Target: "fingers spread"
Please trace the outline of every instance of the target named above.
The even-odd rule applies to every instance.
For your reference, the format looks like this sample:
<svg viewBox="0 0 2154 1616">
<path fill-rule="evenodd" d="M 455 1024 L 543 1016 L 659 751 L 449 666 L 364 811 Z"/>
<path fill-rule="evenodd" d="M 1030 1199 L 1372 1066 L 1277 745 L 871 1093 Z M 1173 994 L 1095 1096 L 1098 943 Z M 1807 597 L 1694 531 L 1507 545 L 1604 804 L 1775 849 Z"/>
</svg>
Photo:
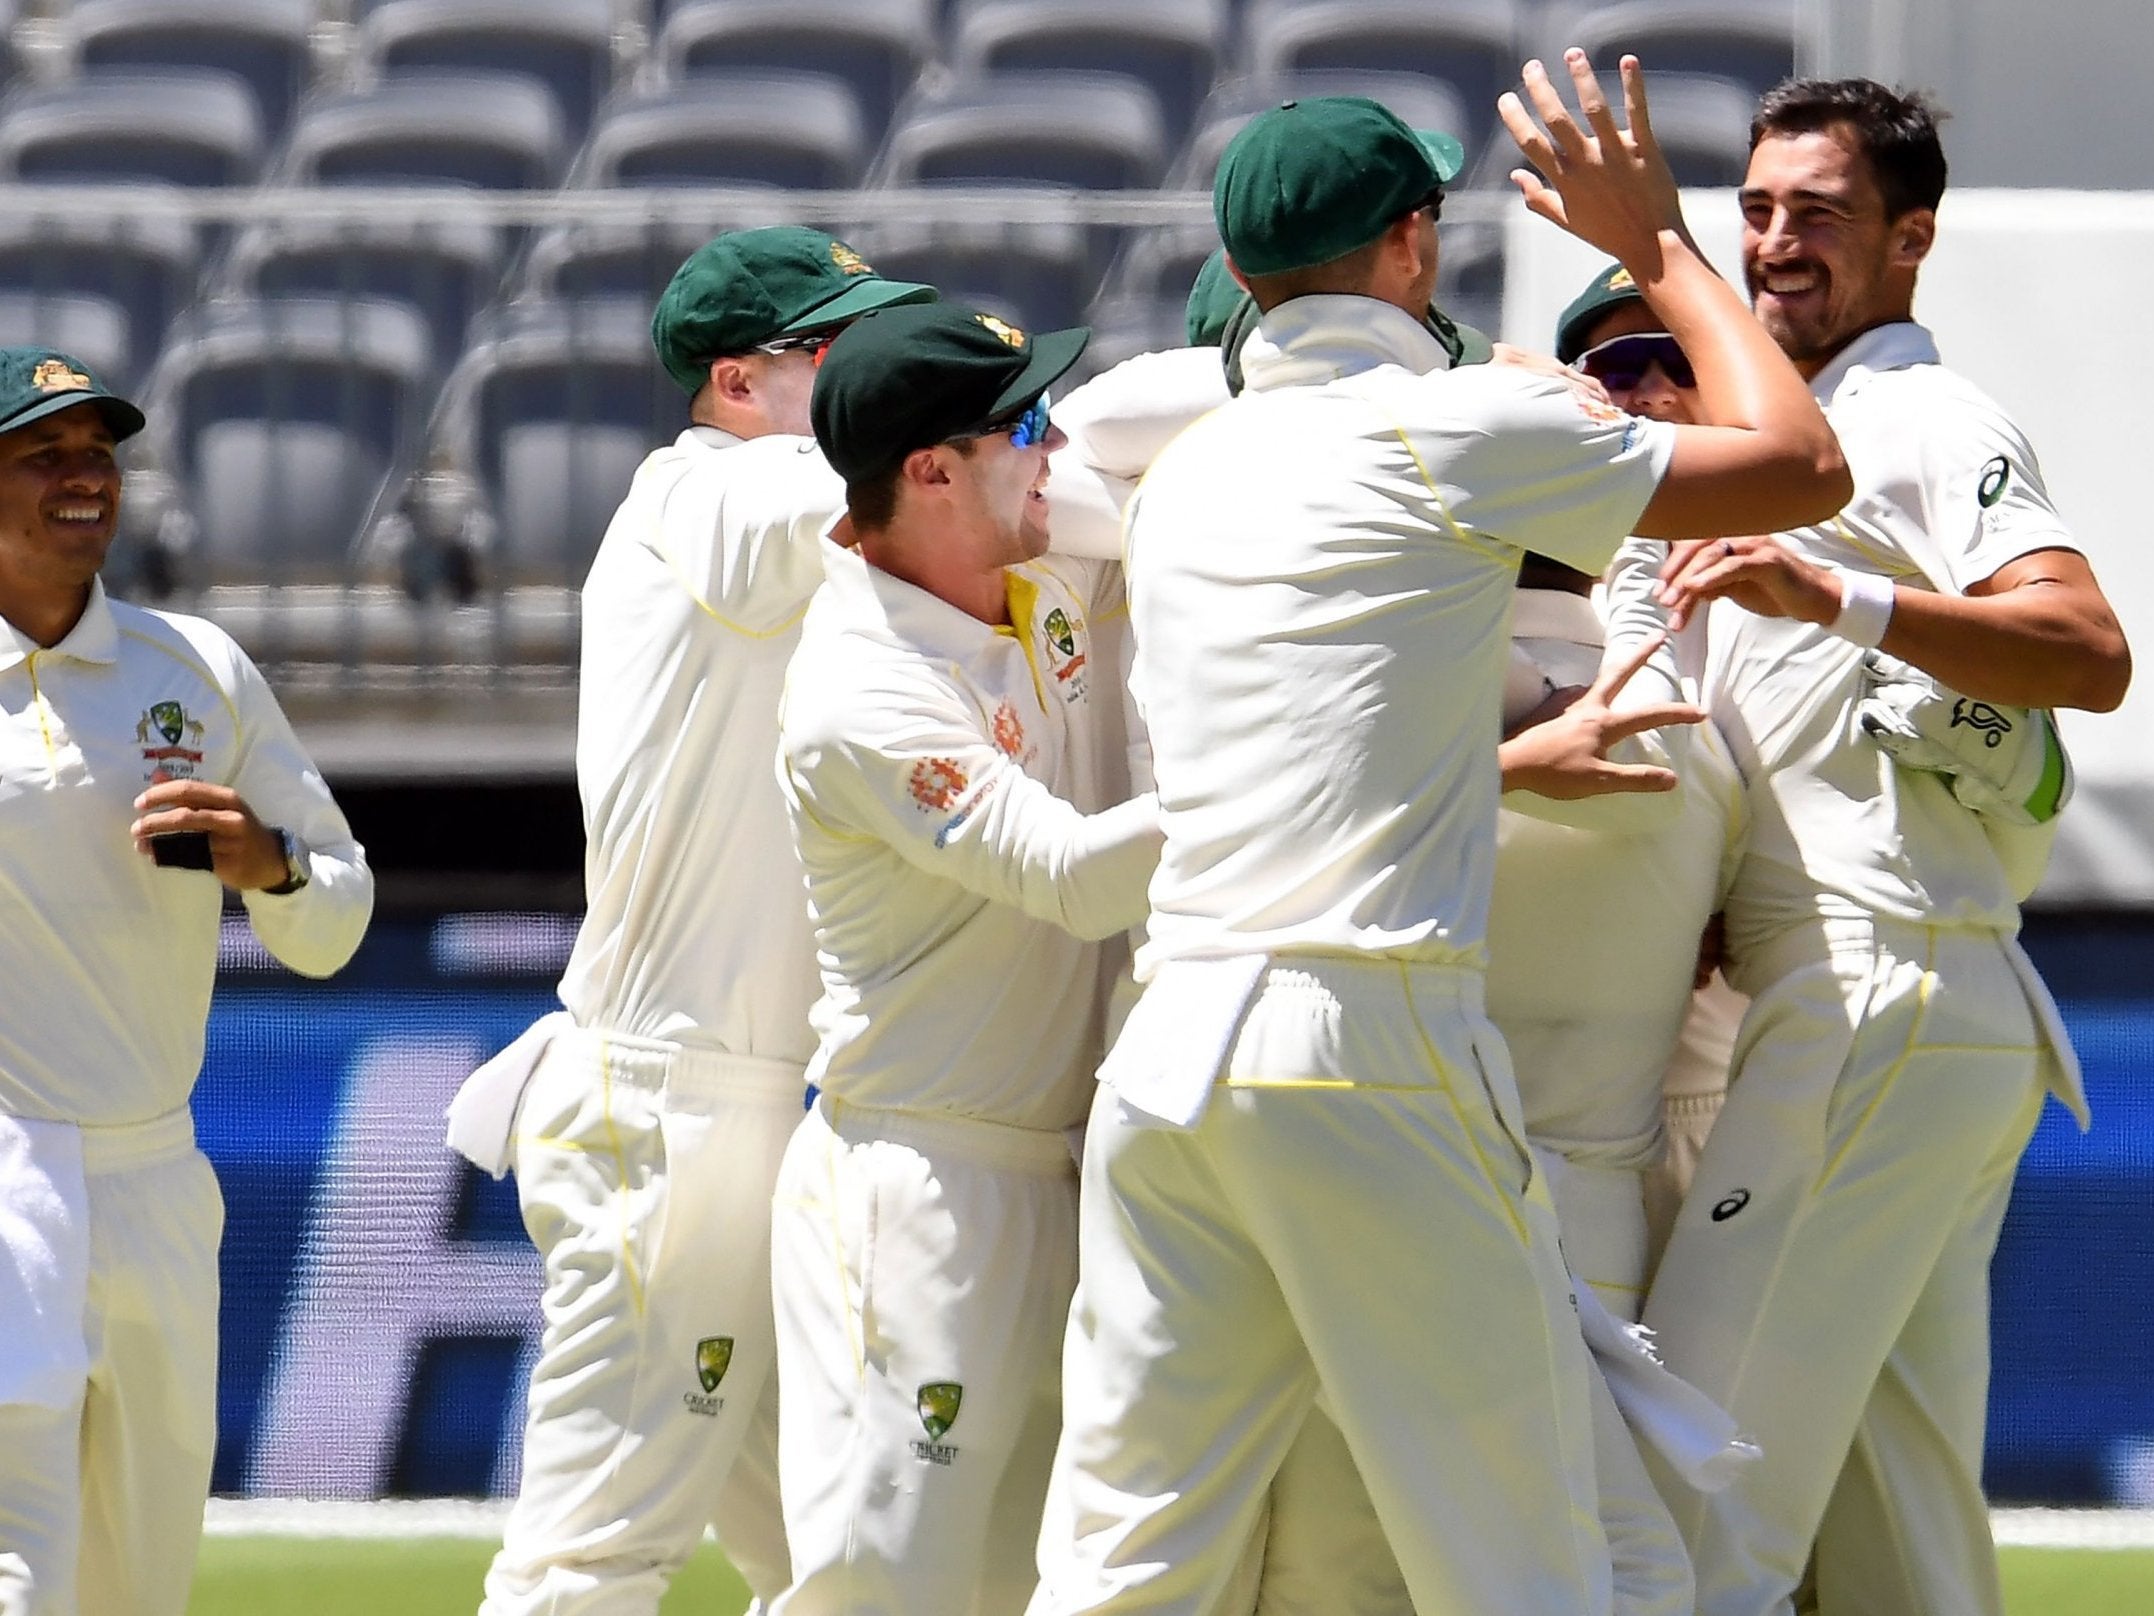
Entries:
<svg viewBox="0 0 2154 1616">
<path fill-rule="evenodd" d="M 1637 56 L 1625 54 L 1620 60 L 1619 67 L 1625 102 L 1625 120 L 1630 137 L 1639 146 L 1650 146 L 1654 143 L 1643 71 Z"/>
<path fill-rule="evenodd" d="M 1665 727 L 1701 724 L 1707 716 L 1701 708 L 1682 702 L 1650 705 L 1610 716 L 1603 725 L 1603 735 L 1606 742 L 1617 741 L 1646 731 Z"/>
<path fill-rule="evenodd" d="M 1616 696 L 1636 673 L 1667 643 L 1666 634 L 1655 633 L 1641 640 L 1618 661 L 1602 670 L 1592 686 L 1592 693 L 1604 703 Z"/>
<path fill-rule="evenodd" d="M 1599 81 L 1585 52 L 1574 47 L 1566 52 L 1565 61 L 1579 100 L 1580 111 L 1594 132 L 1604 154 L 1619 148 L 1621 144 L 1620 134 Z"/>
</svg>

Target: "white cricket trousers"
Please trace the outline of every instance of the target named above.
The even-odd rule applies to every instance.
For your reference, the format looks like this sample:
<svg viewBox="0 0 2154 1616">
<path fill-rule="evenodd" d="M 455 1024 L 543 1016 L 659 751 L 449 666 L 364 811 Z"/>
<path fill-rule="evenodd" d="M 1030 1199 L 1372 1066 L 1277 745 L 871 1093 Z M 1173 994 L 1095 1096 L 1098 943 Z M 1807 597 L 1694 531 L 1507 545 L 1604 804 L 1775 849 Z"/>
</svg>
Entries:
<svg viewBox="0 0 2154 1616">
<path fill-rule="evenodd" d="M 2042 1104 L 2043 1034 L 2007 936 L 1880 921 L 1823 921 L 1750 951 L 1734 981 L 1755 997 L 1737 1043 L 1733 1079 L 1648 1297 L 1645 1322 L 1657 1331 L 1670 1367 L 1722 1403 L 1764 1452 L 1726 1492 L 1703 1498 L 1672 1485 L 1670 1499 L 1694 1555 L 1701 1616 L 1786 1616 L 1816 1539 L 1821 1610 L 1999 1616 L 2001 1600 L 1980 1477 L 1989 1363 L 1988 1270 L 2016 1166 Z M 1844 1463 L 1851 1476 L 1821 1538 Z"/>
<path fill-rule="evenodd" d="M 774 1218 L 772 1267 L 782 1361 L 781 1480 L 794 1575 L 773 1616 L 1019 1616 L 1032 1592 L 1040 1510 L 1059 1425 L 1059 1353 L 1076 1271 L 1076 1169 L 1065 1135 L 923 1112 L 856 1107 L 822 1094 L 796 1131 L 781 1171 Z"/>
<path fill-rule="evenodd" d="M 552 1042 L 532 1076 L 517 1116 L 513 1161 L 525 1225 L 544 1262 L 541 1349 L 529 1381 L 521 1487 L 485 1585 L 485 1616 L 653 1616 L 670 1579 L 713 1525 L 735 1567 L 766 1602 L 789 1572 L 776 1484 L 776 1351 L 770 1303 L 769 1208 L 777 1167 L 806 1095 L 799 1066 L 574 1028 Z"/>
<path fill-rule="evenodd" d="M 80 1323 L 89 1371 L 72 1399 L 61 1406 L 0 1402 L 0 1616 L 180 1616 L 188 1603 L 214 1454 L 219 1245 L 224 1208 L 213 1169 L 195 1146 L 191 1115 L 184 1107 L 142 1125 L 80 1129 L 89 1236 L 87 1304 Z"/>
<path fill-rule="evenodd" d="M 1483 1011 L 1477 971 L 1296 955 L 1271 964 L 1247 1009 L 1205 1113 L 1191 1130 L 1154 1127 L 1102 1088 L 1086 1140 L 1078 1289 L 1065 1350 L 1064 1431 L 1041 1535 L 1037 1616 L 1146 1611 L 1189 1616 L 1211 1609 L 1229 1584 L 1283 1460 L 1322 1389 L 1418 1611 L 1500 1616 L 1571 1616 L 1610 1610 L 1610 1560 L 1596 1509 L 1588 1356 L 1575 1320 L 1548 1193 L 1532 1166 L 1506 1050 Z"/>
</svg>

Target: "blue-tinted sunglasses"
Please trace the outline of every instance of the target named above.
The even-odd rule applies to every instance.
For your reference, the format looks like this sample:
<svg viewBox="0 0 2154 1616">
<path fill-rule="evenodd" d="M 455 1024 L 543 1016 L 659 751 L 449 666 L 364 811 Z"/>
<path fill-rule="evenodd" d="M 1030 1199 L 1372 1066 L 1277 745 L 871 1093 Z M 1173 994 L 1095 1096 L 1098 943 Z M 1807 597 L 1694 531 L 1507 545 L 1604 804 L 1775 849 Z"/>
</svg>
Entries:
<svg viewBox="0 0 2154 1616">
<path fill-rule="evenodd" d="M 960 436 L 970 438 L 981 438 L 1007 433 L 1016 448 L 1027 448 L 1043 443 L 1050 429 L 1049 396 L 1044 392 L 1019 415 Z"/>
</svg>

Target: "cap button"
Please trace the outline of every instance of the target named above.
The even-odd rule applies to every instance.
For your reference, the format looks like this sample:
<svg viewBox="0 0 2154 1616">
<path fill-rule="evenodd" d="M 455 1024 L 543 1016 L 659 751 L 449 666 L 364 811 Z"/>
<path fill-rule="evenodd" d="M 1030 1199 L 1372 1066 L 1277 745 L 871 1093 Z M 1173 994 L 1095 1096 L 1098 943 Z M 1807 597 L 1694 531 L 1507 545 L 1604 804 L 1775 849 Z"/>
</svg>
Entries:
<svg viewBox="0 0 2154 1616">
<path fill-rule="evenodd" d="M 1298 100 L 1288 100 L 1280 103 L 1280 110 L 1292 110 L 1298 106 Z"/>
</svg>

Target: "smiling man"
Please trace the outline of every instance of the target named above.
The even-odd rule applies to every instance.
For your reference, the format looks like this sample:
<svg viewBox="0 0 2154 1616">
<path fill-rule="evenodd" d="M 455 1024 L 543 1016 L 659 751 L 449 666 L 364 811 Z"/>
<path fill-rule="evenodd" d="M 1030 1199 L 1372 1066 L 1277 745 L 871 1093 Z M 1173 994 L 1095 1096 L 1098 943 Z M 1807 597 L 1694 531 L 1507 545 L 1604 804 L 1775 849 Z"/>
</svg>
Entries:
<svg viewBox="0 0 2154 1616">
<path fill-rule="evenodd" d="M 1777 1616 L 1788 1611 L 1815 1537 L 1820 1608 L 1836 1612 L 1941 1611 L 1992 1616 L 2002 1608 L 1981 1481 L 1987 1374 L 1988 1268 L 2016 1165 L 2048 1087 L 2085 1119 L 2076 1070 L 2054 1007 L 2017 941 L 2019 887 L 1982 821 L 1938 774 L 1902 767 L 1860 720 L 1873 647 L 1998 708 L 2116 707 L 2130 678 L 2130 654 L 2084 554 L 2051 503 L 2029 443 L 2003 410 L 1946 367 L 1911 307 L 1947 173 L 1931 107 L 1866 80 L 1784 83 L 1760 105 L 1743 196 L 1743 266 L 1758 318 L 1807 379 L 1844 447 L 1855 495 L 1832 519 L 1770 535 L 1680 547 L 1665 565 L 1665 602 L 1682 618 L 1711 602 L 1708 704 L 1745 777 L 1753 832 L 1726 907 L 1731 983 L 1751 995 L 1730 1087 L 1646 1304 L 1672 1367 L 1720 1401 L 1761 1444 L 1765 1458 L 1722 1495 L 1674 1500 L 1695 1560 L 1703 1616 Z"/>
<path fill-rule="evenodd" d="M 809 1074 L 819 1091 L 780 1168 L 773 1219 L 774 1288 L 782 1363 L 780 1477 L 794 1575 L 777 1615 L 1017 1616 L 1034 1586 L 1032 1551 L 1059 1422 L 1059 1357 L 1076 1267 L 1076 1170 L 1067 1132 L 1085 1117 L 1099 1048 L 1097 947 L 1141 918 L 1159 843 L 1151 796 L 1110 805 L 1103 783 L 1120 704 L 1094 668 L 1096 616 L 1120 610 L 1117 568 L 1046 555 L 1048 455 L 1063 443 L 1044 393 L 1082 354 L 1083 329 L 1031 335 L 987 314 L 933 305 L 870 315 L 834 343 L 815 384 L 815 436 L 847 495 L 786 681 L 779 766 L 824 978 Z"/>
<path fill-rule="evenodd" d="M 222 1196 L 195 1139 L 187 1101 L 202 1061 L 225 887 L 238 890 L 262 945 L 297 972 L 326 977 L 352 956 L 371 914 L 372 878 L 346 823 L 251 660 L 211 623 L 110 601 L 97 577 L 116 526 L 121 487 L 114 447 L 144 426 L 142 414 L 67 355 L 40 348 L 0 349 L 0 869 L 9 920 L 0 930 L 0 1611 L 52 1616 L 178 1616 L 187 1602 L 215 1443 L 216 1328 Z"/>
</svg>

